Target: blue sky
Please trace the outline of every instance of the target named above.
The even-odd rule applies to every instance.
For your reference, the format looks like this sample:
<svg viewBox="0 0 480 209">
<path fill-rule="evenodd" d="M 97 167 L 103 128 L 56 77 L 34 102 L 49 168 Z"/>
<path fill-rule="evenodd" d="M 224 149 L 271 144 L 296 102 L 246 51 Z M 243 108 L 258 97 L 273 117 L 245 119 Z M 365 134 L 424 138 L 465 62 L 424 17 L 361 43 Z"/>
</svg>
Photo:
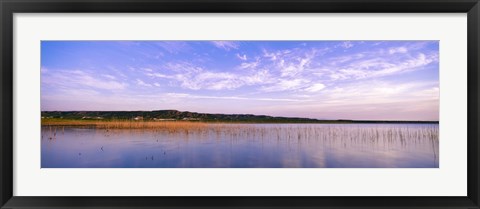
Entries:
<svg viewBox="0 0 480 209">
<path fill-rule="evenodd" d="M 439 41 L 41 41 L 41 107 L 42 111 L 91 110 L 158 110 L 167 109 L 211 113 L 263 114 L 275 116 L 303 117 L 325 119 L 406 120 L 439 120 Z"/>
</svg>

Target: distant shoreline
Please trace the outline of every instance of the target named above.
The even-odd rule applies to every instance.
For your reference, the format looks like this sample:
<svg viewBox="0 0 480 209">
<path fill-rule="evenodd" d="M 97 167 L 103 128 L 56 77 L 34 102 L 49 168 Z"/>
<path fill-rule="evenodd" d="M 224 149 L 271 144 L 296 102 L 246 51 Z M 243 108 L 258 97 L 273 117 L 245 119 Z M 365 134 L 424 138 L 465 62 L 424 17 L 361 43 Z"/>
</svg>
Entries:
<svg viewBox="0 0 480 209">
<path fill-rule="evenodd" d="M 269 124 L 267 123 L 278 124 L 299 123 L 310 124 L 382 124 L 438 124 L 440 121 L 388 120 L 351 120 L 347 119 L 329 120 L 307 118 L 291 117 L 277 117 L 265 115 L 239 114 L 219 114 L 201 113 L 172 110 L 160 110 L 156 111 L 41 111 L 42 125 L 57 124 L 64 125 L 75 124 L 90 124 L 98 122 L 185 122 L 216 123 L 224 123 Z"/>
<path fill-rule="evenodd" d="M 128 121 L 126 120 L 139 121 L 187 121 L 202 122 L 245 123 L 333 123 L 337 124 L 342 123 L 439 123 L 439 121 L 428 121 L 406 120 L 362 120 L 340 119 L 319 119 L 295 117 L 280 117 L 265 115 L 241 114 L 223 114 L 201 113 L 185 111 L 171 110 L 157 110 L 155 111 L 42 111 L 41 114 L 42 119 L 55 119 L 78 120 L 95 120 L 100 121 L 119 120 Z"/>
</svg>

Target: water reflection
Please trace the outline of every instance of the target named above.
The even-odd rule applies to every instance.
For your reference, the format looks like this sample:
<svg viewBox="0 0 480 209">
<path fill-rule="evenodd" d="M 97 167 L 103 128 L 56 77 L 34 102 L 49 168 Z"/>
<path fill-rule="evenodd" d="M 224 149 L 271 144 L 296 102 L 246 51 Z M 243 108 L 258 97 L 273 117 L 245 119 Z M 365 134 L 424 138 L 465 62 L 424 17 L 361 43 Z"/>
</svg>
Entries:
<svg viewBox="0 0 480 209">
<path fill-rule="evenodd" d="M 276 168 L 281 167 L 292 168 L 296 167 L 307 168 L 355 168 L 420 167 L 435 168 L 439 167 L 438 124 L 211 124 L 200 130 L 190 130 L 186 129 L 181 131 L 154 130 L 97 129 L 90 127 L 42 127 L 42 143 L 41 162 L 42 168 L 176 168 L 180 167 L 193 168 Z"/>
</svg>

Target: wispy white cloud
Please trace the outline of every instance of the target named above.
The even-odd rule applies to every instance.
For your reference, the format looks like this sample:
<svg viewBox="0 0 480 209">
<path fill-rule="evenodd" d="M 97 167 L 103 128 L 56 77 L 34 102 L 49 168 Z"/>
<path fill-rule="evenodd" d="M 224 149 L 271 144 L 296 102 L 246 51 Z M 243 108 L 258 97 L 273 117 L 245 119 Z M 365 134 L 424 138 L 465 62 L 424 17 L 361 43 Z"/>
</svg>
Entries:
<svg viewBox="0 0 480 209">
<path fill-rule="evenodd" d="M 390 53 L 388 54 L 403 53 L 407 53 L 408 51 L 409 50 L 405 47 L 393 47 L 395 48 L 390 48 L 388 52 Z"/>
<path fill-rule="evenodd" d="M 360 104 L 367 103 L 373 104 L 378 103 L 386 103 L 394 101 L 417 100 L 422 97 L 422 99 L 430 99 L 428 100 L 438 99 L 438 92 L 432 91 L 424 92 L 427 90 L 438 88 L 438 82 L 409 82 L 403 83 L 393 82 L 389 82 L 378 80 L 372 80 L 369 82 L 357 82 L 344 84 L 339 87 L 330 88 L 323 91 L 326 100 L 324 103 Z M 426 94 L 419 95 L 418 92 L 423 92 Z"/>
<path fill-rule="evenodd" d="M 266 61 L 271 63 L 265 63 L 266 68 L 279 72 L 279 75 L 284 78 L 297 78 L 302 75 L 304 70 L 310 67 L 310 65 L 315 58 L 325 52 L 325 50 L 321 51 L 315 50 L 304 50 L 297 48 L 289 50 L 281 50 L 270 52 L 264 49 L 263 52 L 263 57 L 266 58 Z"/>
<path fill-rule="evenodd" d="M 116 77 L 112 75 L 107 74 L 103 74 L 102 76 L 109 79 L 114 80 L 116 80 Z"/>
<path fill-rule="evenodd" d="M 158 73 L 154 72 L 144 74 L 152 78 L 163 78 L 170 79 L 171 82 L 178 83 L 182 88 L 194 90 L 233 90 L 244 86 L 248 86 L 262 83 L 263 84 L 271 83 L 269 71 L 265 69 L 255 69 L 259 63 L 259 61 L 254 61 L 254 62 L 243 64 L 238 67 L 240 69 L 247 69 L 250 71 L 237 71 L 221 72 L 206 69 L 189 62 L 171 63 L 167 63 L 164 68 L 167 70 L 163 72 L 170 74 Z"/>
<path fill-rule="evenodd" d="M 169 76 L 161 73 L 145 73 L 145 75 L 150 77 L 165 78 L 170 78 L 173 76 Z"/>
<path fill-rule="evenodd" d="M 241 69 L 255 69 L 258 65 L 259 67 L 260 62 L 258 61 L 254 61 L 252 62 L 246 62 L 240 63 L 242 64 L 238 67 Z"/>
<path fill-rule="evenodd" d="M 247 58 L 246 54 L 241 55 L 237 53 L 236 56 L 237 58 L 243 61 L 246 61 L 247 59 Z"/>
<path fill-rule="evenodd" d="M 195 95 L 183 93 L 167 93 L 166 96 L 169 97 L 181 98 L 196 99 L 212 99 L 233 100 L 254 100 L 259 101 L 288 102 L 293 102 L 312 101 L 310 100 L 295 99 L 283 98 L 262 98 L 248 97 L 228 96 L 211 96 Z"/>
<path fill-rule="evenodd" d="M 314 84 L 309 87 L 305 88 L 305 91 L 310 92 L 316 92 L 320 91 L 325 88 L 325 85 L 320 83 L 315 83 L 317 84 Z"/>
<path fill-rule="evenodd" d="M 179 73 L 186 74 L 184 73 L 190 74 L 199 73 L 204 71 L 204 69 L 192 63 L 184 61 L 185 62 L 171 62 L 167 63 L 165 67 L 163 67 L 167 70 L 172 71 L 175 73 Z"/>
<path fill-rule="evenodd" d="M 172 54 L 176 54 L 182 52 L 184 52 L 188 51 L 190 47 L 188 46 L 187 42 L 179 41 L 168 41 L 166 42 L 156 42 L 155 44 L 164 50 Z M 158 56 L 157 58 L 159 58 Z"/>
<path fill-rule="evenodd" d="M 229 51 L 233 49 L 237 49 L 239 48 L 239 44 L 237 42 L 231 41 L 211 41 L 212 44 L 218 48 L 225 49 L 223 50 Z"/>
<path fill-rule="evenodd" d="M 122 90 L 126 88 L 128 84 L 110 79 L 104 80 L 99 77 L 87 72 L 79 70 L 60 70 L 50 73 L 46 75 L 42 76 L 42 82 L 48 85 L 52 85 L 61 87 L 90 88 L 108 90 Z"/>
<path fill-rule="evenodd" d="M 182 87 L 194 90 L 204 89 L 213 90 L 229 90 L 237 88 L 244 84 L 233 74 L 229 73 L 219 73 L 207 72 L 203 72 L 193 76 L 189 77 L 185 76 L 178 76 L 179 80 L 183 83 L 181 85 Z"/>
<path fill-rule="evenodd" d="M 296 48 L 285 50 L 270 51 L 262 49 L 262 57 L 255 57 L 254 61 L 241 63 L 236 68 L 249 71 L 219 70 L 209 70 L 205 67 L 187 61 L 166 63 L 163 67 L 162 73 L 151 71 L 145 73 L 148 77 L 169 79 L 180 84 L 182 88 L 194 90 L 234 90 L 246 86 L 256 86 L 257 91 L 266 92 L 296 91 L 300 89 L 308 93 L 316 93 L 324 89 L 326 83 L 340 80 L 349 81 L 387 76 L 421 69 L 425 66 L 438 61 L 438 56 L 434 53 L 425 54 L 419 53 L 414 56 L 409 53 L 408 47 L 389 47 L 390 51 L 372 50 L 365 52 L 357 52 L 349 56 L 336 56 L 325 59 L 321 57 L 331 49 L 306 49 Z M 391 59 L 391 52 L 405 54 L 403 58 Z M 217 42 L 219 48 L 230 46 L 231 42 Z M 236 56 L 241 60 L 247 59 L 247 54 L 241 55 L 237 53 Z M 317 78 L 322 78 L 325 82 L 318 82 Z M 343 45 L 350 42 L 342 42 Z"/>
<path fill-rule="evenodd" d="M 152 87 L 152 85 L 148 83 L 146 83 L 142 80 L 140 79 L 136 79 L 136 81 L 137 85 L 147 87 Z"/>
<path fill-rule="evenodd" d="M 438 55 L 420 53 L 416 56 L 410 56 L 406 59 L 387 59 L 386 55 L 381 51 L 365 53 L 357 53 L 349 57 L 336 57 L 331 60 L 319 60 L 318 57 L 322 55 L 314 50 L 308 50 L 292 49 L 288 50 L 271 51 L 263 50 L 263 59 L 258 58 L 254 61 L 241 63 L 238 67 L 240 69 L 248 69 L 253 70 L 249 73 L 232 71 L 219 73 L 207 70 L 192 63 L 185 62 L 179 63 L 169 63 L 166 68 L 176 73 L 173 75 L 169 75 L 157 73 L 149 73 L 148 76 L 162 78 L 173 78 L 179 82 L 183 88 L 195 90 L 207 89 L 208 90 L 231 90 L 250 85 L 261 84 L 261 87 L 257 89 L 264 92 L 283 91 L 294 91 L 303 88 L 305 92 L 316 93 L 326 87 L 324 83 L 319 84 L 312 79 L 312 76 L 318 77 L 327 78 L 331 81 L 340 80 L 353 80 L 382 77 L 411 71 L 419 69 L 433 62 L 438 61 Z M 394 49 L 395 53 L 407 53 L 408 49 L 402 49 L 399 47 Z M 318 70 L 319 66 L 328 68 Z M 238 57 L 244 57 L 237 54 Z"/>
<path fill-rule="evenodd" d="M 363 79 L 380 77 L 398 74 L 412 71 L 424 69 L 424 67 L 432 63 L 438 62 L 438 53 L 423 54 L 425 53 L 419 53 L 415 56 L 408 56 L 408 58 L 402 59 L 391 59 L 384 57 L 374 57 L 365 59 L 361 59 L 352 61 L 345 65 L 339 65 L 337 62 L 331 63 L 330 67 L 329 76 L 332 80 L 359 79 Z"/>
<path fill-rule="evenodd" d="M 350 41 L 345 41 L 341 43 L 340 46 L 346 49 L 350 48 L 354 46 L 352 42 Z"/>
<path fill-rule="evenodd" d="M 303 79 L 299 79 L 287 80 L 281 79 L 276 83 L 274 84 L 269 86 L 265 86 L 260 89 L 261 90 L 265 92 L 280 91 L 292 90 L 296 90 L 301 88 L 305 86 L 308 82 L 307 80 Z"/>
<path fill-rule="evenodd" d="M 289 50 L 281 50 L 270 52 L 265 49 L 262 50 L 263 54 L 263 57 L 270 59 L 271 61 L 275 61 L 280 56 L 284 56 L 291 53 L 293 51 Z"/>
<path fill-rule="evenodd" d="M 261 70 L 258 70 L 251 74 L 246 75 L 241 77 L 240 79 L 247 85 L 257 85 L 259 84 L 263 85 L 272 83 L 276 82 L 275 78 L 273 78 L 269 71 L 265 69 Z"/>
</svg>

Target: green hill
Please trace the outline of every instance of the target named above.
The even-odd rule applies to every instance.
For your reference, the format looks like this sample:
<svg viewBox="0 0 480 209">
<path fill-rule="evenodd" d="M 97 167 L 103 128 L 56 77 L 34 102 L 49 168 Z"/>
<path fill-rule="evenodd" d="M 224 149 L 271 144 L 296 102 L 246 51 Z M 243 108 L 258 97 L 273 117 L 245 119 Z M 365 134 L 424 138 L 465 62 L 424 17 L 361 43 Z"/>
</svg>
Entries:
<svg viewBox="0 0 480 209">
<path fill-rule="evenodd" d="M 260 123 L 438 123 L 438 121 L 379 121 L 357 120 L 323 120 L 307 118 L 291 117 L 276 117 L 264 115 L 242 114 L 214 114 L 172 110 L 157 110 L 155 111 L 42 111 L 41 114 L 42 118 L 52 118 L 78 120 L 154 120 L 158 121 L 169 120 L 197 121 L 210 122 L 237 122 Z"/>
</svg>

